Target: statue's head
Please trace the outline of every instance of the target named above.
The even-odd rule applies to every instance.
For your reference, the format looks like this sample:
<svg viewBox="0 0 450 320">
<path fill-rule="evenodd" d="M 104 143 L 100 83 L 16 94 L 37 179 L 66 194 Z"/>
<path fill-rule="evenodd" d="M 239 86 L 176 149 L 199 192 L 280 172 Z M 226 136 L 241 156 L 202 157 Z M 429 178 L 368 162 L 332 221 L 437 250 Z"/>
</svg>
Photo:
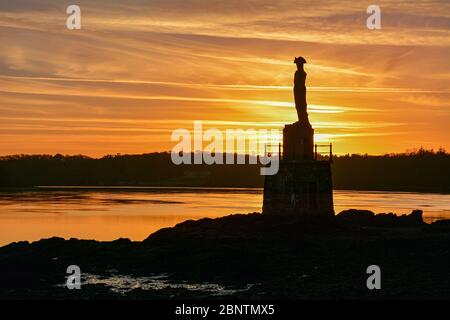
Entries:
<svg viewBox="0 0 450 320">
<path fill-rule="evenodd" d="M 294 62 L 298 67 L 302 67 L 303 65 L 303 64 L 307 63 L 305 59 L 304 58 L 300 56 L 301 57 L 295 57 Z"/>
</svg>

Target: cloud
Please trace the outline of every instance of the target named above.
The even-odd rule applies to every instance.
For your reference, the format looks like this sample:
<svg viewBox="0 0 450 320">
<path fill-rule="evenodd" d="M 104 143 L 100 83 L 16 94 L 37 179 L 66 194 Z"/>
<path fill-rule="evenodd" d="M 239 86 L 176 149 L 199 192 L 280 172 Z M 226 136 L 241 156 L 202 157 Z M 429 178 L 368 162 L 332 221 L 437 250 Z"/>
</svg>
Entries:
<svg viewBox="0 0 450 320">
<path fill-rule="evenodd" d="M 434 145 L 441 143 L 448 134 L 450 29 L 450 3 L 446 1 L 422 1 L 418 2 L 382 0 L 382 30 L 370 31 L 365 28 L 366 3 L 362 1 L 313 1 L 283 0 L 217 1 L 187 0 L 119 1 L 81 0 L 76 3 L 82 7 L 82 30 L 70 31 L 65 28 L 65 2 L 53 0 L 18 0 L 0 2 L 0 123 L 4 125 L 0 145 L 4 153 L 13 152 L 18 144 L 23 143 L 24 152 L 36 150 L 35 145 L 47 146 L 51 138 L 56 139 L 50 150 L 56 150 L 66 137 L 68 149 L 77 153 L 94 152 L 100 155 L 108 150 L 158 150 L 169 147 L 166 130 L 194 119 L 207 119 L 212 125 L 233 126 L 252 124 L 257 127 L 294 121 L 296 117 L 292 100 L 293 57 L 300 54 L 306 57 L 308 96 L 312 121 L 317 125 L 316 132 L 336 138 L 353 151 L 379 151 L 382 146 L 399 148 L 404 137 L 400 134 L 392 139 L 378 138 L 375 131 L 382 128 L 384 133 L 410 132 L 412 141 L 419 141 L 425 131 Z M 45 119 L 51 118 L 76 129 L 72 132 Z M 132 138 L 129 147 L 124 144 L 127 127 Z M 361 134 L 370 132 L 365 145 Z M 99 143 L 107 140 L 112 145 L 107 148 Z M 141 139 L 146 133 L 149 140 L 146 144 Z M 78 131 L 80 136 L 78 145 L 74 137 Z M 119 124 L 120 119 L 128 120 Z"/>
</svg>

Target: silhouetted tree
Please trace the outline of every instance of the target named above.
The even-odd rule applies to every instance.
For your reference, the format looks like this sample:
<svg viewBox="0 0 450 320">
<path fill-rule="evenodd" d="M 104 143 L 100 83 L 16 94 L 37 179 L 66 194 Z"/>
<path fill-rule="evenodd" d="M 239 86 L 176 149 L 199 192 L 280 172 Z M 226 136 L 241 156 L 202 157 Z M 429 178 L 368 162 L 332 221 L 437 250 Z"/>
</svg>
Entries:
<svg viewBox="0 0 450 320">
<path fill-rule="evenodd" d="M 80 155 L 71 156 L 57 155 L 17 155 L 0 157 L 0 187 L 20 187 L 44 185 L 117 186 L 125 185 L 146 186 L 194 186 L 237 187 L 262 187 L 264 179 L 260 174 L 260 165 L 250 165 L 247 156 L 245 165 L 174 165 L 168 152 L 139 155 L 109 155 L 96 159 Z M 450 193 L 450 156 L 442 147 L 437 151 L 421 149 L 417 151 L 379 156 L 357 155 L 334 156 L 332 168 L 334 189 L 421 191 Z"/>
</svg>

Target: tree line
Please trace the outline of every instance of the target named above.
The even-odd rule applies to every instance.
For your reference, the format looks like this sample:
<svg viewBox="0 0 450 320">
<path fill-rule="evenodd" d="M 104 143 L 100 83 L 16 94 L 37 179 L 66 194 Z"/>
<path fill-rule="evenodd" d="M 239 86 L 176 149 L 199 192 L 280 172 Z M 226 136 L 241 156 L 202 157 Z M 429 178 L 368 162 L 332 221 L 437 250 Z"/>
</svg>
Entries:
<svg viewBox="0 0 450 320">
<path fill-rule="evenodd" d="M 44 186 L 193 186 L 216 187 L 264 187 L 264 177 L 260 175 L 260 165 L 252 165 L 246 158 L 246 164 L 224 165 L 173 165 L 169 152 L 160 152 L 137 155 L 110 155 L 99 158 L 93 158 L 81 155 L 71 156 L 59 155 L 16 155 L 0 157 L 0 188 Z M 334 189 L 409 191 L 450 193 L 450 154 L 441 149 L 437 151 L 420 149 L 418 151 L 398 154 L 389 154 L 378 156 L 353 154 L 333 157 L 332 168 Z"/>
</svg>

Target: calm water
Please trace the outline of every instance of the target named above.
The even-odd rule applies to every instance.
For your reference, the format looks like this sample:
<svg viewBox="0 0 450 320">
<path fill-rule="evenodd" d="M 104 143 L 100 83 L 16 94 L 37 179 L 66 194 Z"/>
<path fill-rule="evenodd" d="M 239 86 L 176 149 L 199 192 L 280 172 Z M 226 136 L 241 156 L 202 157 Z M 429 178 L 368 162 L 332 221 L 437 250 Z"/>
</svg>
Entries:
<svg viewBox="0 0 450 320">
<path fill-rule="evenodd" d="M 208 189 L 150 188 L 72 188 L 70 189 L 42 189 L 37 191 L 15 192 L 0 192 L 0 245 L 23 240 L 31 241 L 56 236 L 67 238 L 72 237 L 86 239 L 109 240 L 125 237 L 134 240 L 143 240 L 151 233 L 161 228 L 171 226 L 188 219 L 198 219 L 204 217 L 218 217 L 235 213 L 261 212 L 262 189 Z M 450 219 L 450 195 L 417 193 L 344 191 L 334 191 L 335 209 L 336 213 L 349 208 L 368 209 L 378 213 L 383 212 L 408 213 L 415 209 L 422 209 L 427 223 L 439 219 Z"/>
</svg>

